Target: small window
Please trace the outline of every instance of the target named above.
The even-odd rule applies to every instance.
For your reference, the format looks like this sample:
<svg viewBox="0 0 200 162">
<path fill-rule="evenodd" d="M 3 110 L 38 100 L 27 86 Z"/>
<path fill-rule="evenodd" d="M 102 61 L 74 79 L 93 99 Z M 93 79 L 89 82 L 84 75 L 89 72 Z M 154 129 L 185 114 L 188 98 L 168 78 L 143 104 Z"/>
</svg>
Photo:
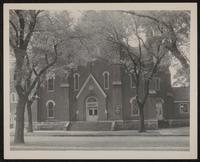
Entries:
<svg viewBox="0 0 200 162">
<path fill-rule="evenodd" d="M 47 117 L 50 118 L 54 118 L 55 104 L 55 102 L 53 101 L 48 101 L 47 104 Z"/>
<path fill-rule="evenodd" d="M 131 115 L 134 116 L 139 116 L 139 110 L 136 99 L 134 96 L 130 101 L 131 107 Z"/>
<path fill-rule="evenodd" d="M 179 107 L 180 113 L 184 113 L 182 114 L 186 113 L 190 113 L 189 112 L 187 104 L 185 104 L 181 103 L 180 105 L 179 103 Z"/>
<path fill-rule="evenodd" d="M 75 73 L 74 76 L 74 90 L 79 90 L 79 79 L 80 75 L 77 73 Z"/>
<path fill-rule="evenodd" d="M 109 72 L 105 71 L 103 74 L 104 80 L 104 89 L 109 89 Z"/>
<path fill-rule="evenodd" d="M 129 74 L 130 80 L 130 88 L 135 88 L 134 77 L 134 75 L 133 74 Z"/>
<path fill-rule="evenodd" d="M 11 103 L 17 103 L 18 102 L 18 98 L 17 93 L 13 92 L 12 91 L 10 98 L 11 96 Z"/>
</svg>

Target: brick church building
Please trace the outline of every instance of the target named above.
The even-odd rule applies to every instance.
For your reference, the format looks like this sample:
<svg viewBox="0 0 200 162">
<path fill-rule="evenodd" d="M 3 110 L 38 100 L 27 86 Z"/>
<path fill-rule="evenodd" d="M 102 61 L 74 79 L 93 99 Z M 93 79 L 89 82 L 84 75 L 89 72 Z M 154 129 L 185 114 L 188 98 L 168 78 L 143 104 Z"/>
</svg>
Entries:
<svg viewBox="0 0 200 162">
<path fill-rule="evenodd" d="M 119 64 L 112 64 L 106 61 L 100 59 L 86 63 L 88 65 L 81 65 L 74 69 L 70 75 L 64 78 L 57 75 L 53 72 L 49 71 L 46 75 L 46 79 L 45 84 L 41 87 L 38 95 L 39 99 L 34 104 L 32 108 L 33 114 L 34 129 L 55 129 L 78 130 L 112 130 L 137 129 L 139 124 L 139 112 L 135 97 L 136 89 L 132 76 Z M 189 88 L 177 88 L 174 92 L 174 88 L 171 85 L 171 80 L 170 71 L 165 69 L 164 71 L 160 71 L 157 76 L 153 78 L 150 86 L 149 95 L 144 109 L 145 125 L 147 129 L 158 129 L 161 123 L 165 126 L 188 125 L 189 123 Z M 13 110 L 14 105 L 11 101 L 11 109 Z M 183 98 L 179 98 L 181 94 Z M 13 114 L 14 110 L 10 112 Z"/>
</svg>

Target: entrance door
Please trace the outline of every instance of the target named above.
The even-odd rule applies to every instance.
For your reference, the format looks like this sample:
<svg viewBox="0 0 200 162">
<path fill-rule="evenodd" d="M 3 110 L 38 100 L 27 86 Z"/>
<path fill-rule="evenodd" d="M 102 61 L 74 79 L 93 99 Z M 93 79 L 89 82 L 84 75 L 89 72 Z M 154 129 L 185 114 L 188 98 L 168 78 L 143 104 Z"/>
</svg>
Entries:
<svg viewBox="0 0 200 162">
<path fill-rule="evenodd" d="M 163 120 L 163 107 L 162 102 L 158 102 L 157 104 L 156 102 L 156 106 L 157 118 L 159 120 Z"/>
<path fill-rule="evenodd" d="M 89 121 L 97 121 L 98 119 L 98 103 L 96 97 L 90 96 L 92 97 L 88 97 L 86 101 L 86 120 Z"/>
</svg>

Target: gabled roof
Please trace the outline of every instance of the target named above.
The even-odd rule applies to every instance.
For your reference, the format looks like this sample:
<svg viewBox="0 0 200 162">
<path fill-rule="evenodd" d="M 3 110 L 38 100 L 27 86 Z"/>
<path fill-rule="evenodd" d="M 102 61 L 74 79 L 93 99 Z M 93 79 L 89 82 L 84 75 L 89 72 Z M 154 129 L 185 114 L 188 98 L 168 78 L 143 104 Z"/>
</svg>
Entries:
<svg viewBox="0 0 200 162">
<path fill-rule="evenodd" d="M 174 87 L 172 88 L 173 90 L 173 94 L 175 102 L 176 101 L 189 101 L 190 99 L 190 88 L 188 87 Z"/>
<path fill-rule="evenodd" d="M 106 99 L 107 96 L 101 87 L 92 74 L 90 74 L 84 83 L 76 97 L 76 98 L 80 98 L 79 97 L 83 91 L 90 79 L 92 79 L 94 83 L 95 83 L 102 94 Z"/>
</svg>

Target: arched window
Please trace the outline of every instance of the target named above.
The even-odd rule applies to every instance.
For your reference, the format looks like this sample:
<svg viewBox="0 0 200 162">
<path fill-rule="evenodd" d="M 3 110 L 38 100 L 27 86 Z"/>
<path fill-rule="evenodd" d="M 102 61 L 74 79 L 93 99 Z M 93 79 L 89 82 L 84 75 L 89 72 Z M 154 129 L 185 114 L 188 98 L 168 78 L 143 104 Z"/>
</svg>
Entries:
<svg viewBox="0 0 200 162">
<path fill-rule="evenodd" d="M 137 104 L 136 97 L 134 97 L 130 99 L 131 109 L 131 116 L 139 116 L 139 108 Z"/>
<path fill-rule="evenodd" d="M 135 88 L 134 77 L 134 75 L 133 74 L 129 74 L 130 80 L 130 88 Z"/>
<path fill-rule="evenodd" d="M 96 102 L 98 100 L 94 97 L 88 97 L 87 102 L 91 102 L 89 103 L 93 102 Z"/>
<path fill-rule="evenodd" d="M 104 81 L 104 89 L 109 89 L 109 73 L 110 72 L 106 71 L 103 73 Z"/>
<path fill-rule="evenodd" d="M 47 87 L 48 91 L 54 91 L 54 86 L 55 74 L 53 73 L 48 73 L 47 76 Z"/>
<path fill-rule="evenodd" d="M 79 90 L 79 79 L 80 75 L 77 73 L 76 73 L 73 75 L 74 79 L 74 90 Z"/>
<path fill-rule="evenodd" d="M 55 116 L 55 112 L 54 114 L 55 110 L 55 102 L 53 100 L 49 100 L 49 102 L 48 100 L 46 104 L 47 108 L 47 117 L 50 118 L 54 118 Z"/>
</svg>

